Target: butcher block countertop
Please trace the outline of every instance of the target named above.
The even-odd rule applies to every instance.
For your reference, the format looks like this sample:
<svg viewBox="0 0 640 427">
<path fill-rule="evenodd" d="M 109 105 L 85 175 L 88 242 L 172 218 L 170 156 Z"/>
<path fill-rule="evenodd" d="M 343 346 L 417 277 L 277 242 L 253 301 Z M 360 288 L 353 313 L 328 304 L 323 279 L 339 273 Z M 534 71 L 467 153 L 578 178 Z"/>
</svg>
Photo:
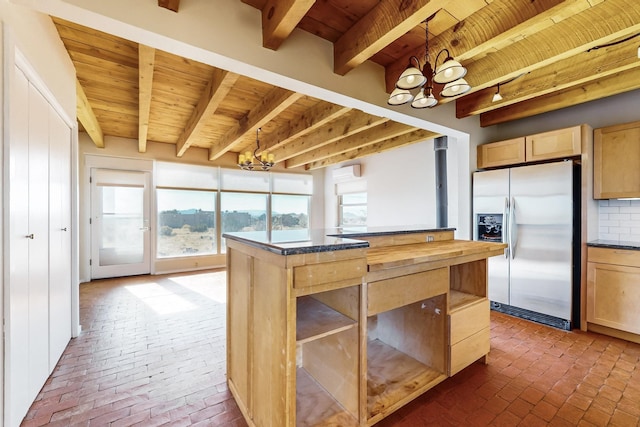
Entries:
<svg viewBox="0 0 640 427">
<path fill-rule="evenodd" d="M 431 242 L 389 247 L 368 248 L 367 255 L 368 271 L 372 272 L 377 271 L 409 266 L 419 264 L 447 260 L 449 264 L 455 264 L 455 258 L 467 258 L 474 255 L 479 255 L 484 258 L 501 254 L 508 244 L 487 242 L 459 240 L 444 240 Z"/>
</svg>

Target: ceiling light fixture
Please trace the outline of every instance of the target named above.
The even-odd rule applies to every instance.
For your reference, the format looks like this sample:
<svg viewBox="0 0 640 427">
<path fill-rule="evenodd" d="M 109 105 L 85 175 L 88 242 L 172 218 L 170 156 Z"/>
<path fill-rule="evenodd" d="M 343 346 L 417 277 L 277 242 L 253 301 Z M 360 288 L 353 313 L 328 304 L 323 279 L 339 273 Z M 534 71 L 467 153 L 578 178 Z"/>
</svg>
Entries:
<svg viewBox="0 0 640 427">
<path fill-rule="evenodd" d="M 524 72 L 508 80 L 498 83 L 497 84 L 497 89 L 492 98 L 492 102 L 498 102 L 503 100 L 503 98 L 500 92 L 500 87 L 510 83 L 523 76 L 527 74 L 528 74 L 528 72 Z"/>
<path fill-rule="evenodd" d="M 273 167 L 275 163 L 273 153 L 269 153 L 265 150 L 261 152 L 260 157 L 257 154 L 260 148 L 259 139 L 259 133 L 262 128 L 256 128 L 256 148 L 252 154 L 251 151 L 247 151 L 243 154 L 239 154 L 238 159 L 238 166 L 244 170 L 252 170 L 256 169 L 266 171 Z"/>
<path fill-rule="evenodd" d="M 454 97 L 468 92 L 472 87 L 463 79 L 467 72 L 466 68 L 453 58 L 447 48 L 441 50 L 437 55 L 434 63 L 436 67 L 435 72 L 430 61 L 428 41 L 429 40 L 428 23 L 435 15 L 423 21 L 425 25 L 425 64 L 420 72 L 420 62 L 416 56 L 411 56 L 407 67 L 397 80 L 396 87 L 389 96 L 388 104 L 393 106 L 406 104 L 411 101 L 411 106 L 418 109 L 436 106 L 438 102 L 434 95 L 434 83 L 444 84 L 439 96 L 446 97 Z M 438 67 L 438 61 L 442 53 L 447 54 L 443 63 Z M 409 90 L 420 88 L 419 93 L 414 96 Z"/>
<path fill-rule="evenodd" d="M 498 83 L 497 86 L 497 90 L 495 94 L 493 95 L 492 102 L 497 102 L 502 100 L 503 99 L 500 93 L 500 83 Z"/>
</svg>

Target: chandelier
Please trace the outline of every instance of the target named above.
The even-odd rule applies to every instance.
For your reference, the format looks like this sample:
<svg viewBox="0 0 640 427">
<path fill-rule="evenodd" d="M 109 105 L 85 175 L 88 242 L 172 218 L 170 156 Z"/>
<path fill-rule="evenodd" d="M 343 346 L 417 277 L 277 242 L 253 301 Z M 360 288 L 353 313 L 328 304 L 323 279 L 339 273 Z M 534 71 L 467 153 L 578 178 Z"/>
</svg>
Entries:
<svg viewBox="0 0 640 427">
<path fill-rule="evenodd" d="M 424 20 L 425 26 L 425 64 L 421 72 L 419 60 L 416 56 L 411 56 L 406 70 L 401 74 L 396 83 L 396 87 L 391 94 L 388 100 L 389 105 L 401 105 L 411 102 L 411 107 L 419 109 L 435 106 L 438 102 L 434 95 L 433 83 L 445 84 L 439 94 L 442 97 L 454 97 L 468 92 L 472 87 L 463 79 L 467 72 L 466 68 L 452 57 L 446 48 L 441 50 L 437 55 L 434 64 L 436 66 L 435 71 L 431 64 L 430 59 L 428 42 L 429 38 L 428 23 L 434 16 Z M 443 63 L 438 67 L 438 61 L 442 53 L 447 54 Z M 415 97 L 409 90 L 421 88 Z"/>
<path fill-rule="evenodd" d="M 275 165 L 274 154 L 264 150 L 261 153 L 259 157 L 257 154 L 260 148 L 259 139 L 259 133 L 262 128 L 256 128 L 256 148 L 252 154 L 251 151 L 247 151 L 243 154 L 239 154 L 238 159 L 238 166 L 244 170 L 250 170 L 257 169 L 266 171 Z"/>
</svg>

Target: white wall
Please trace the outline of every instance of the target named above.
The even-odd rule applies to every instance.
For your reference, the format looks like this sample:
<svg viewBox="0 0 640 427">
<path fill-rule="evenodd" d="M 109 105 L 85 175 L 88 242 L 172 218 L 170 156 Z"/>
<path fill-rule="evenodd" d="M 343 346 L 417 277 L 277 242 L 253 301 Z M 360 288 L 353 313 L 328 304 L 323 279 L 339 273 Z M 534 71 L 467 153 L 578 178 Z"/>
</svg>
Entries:
<svg viewBox="0 0 640 427">
<path fill-rule="evenodd" d="M 436 227 L 435 164 L 434 139 L 425 141 L 375 155 L 333 166 L 327 169 L 325 180 L 325 227 L 335 227 L 337 223 L 337 214 L 338 210 L 335 184 L 329 171 L 346 165 L 359 163 L 361 167 L 361 180 L 366 181 L 368 204 L 368 226 L 423 225 Z M 470 238 L 470 229 L 469 194 L 470 188 L 468 160 L 469 156 L 469 142 L 461 142 L 449 137 L 447 155 L 448 197 L 448 226 L 456 229 L 456 238 Z"/>
</svg>

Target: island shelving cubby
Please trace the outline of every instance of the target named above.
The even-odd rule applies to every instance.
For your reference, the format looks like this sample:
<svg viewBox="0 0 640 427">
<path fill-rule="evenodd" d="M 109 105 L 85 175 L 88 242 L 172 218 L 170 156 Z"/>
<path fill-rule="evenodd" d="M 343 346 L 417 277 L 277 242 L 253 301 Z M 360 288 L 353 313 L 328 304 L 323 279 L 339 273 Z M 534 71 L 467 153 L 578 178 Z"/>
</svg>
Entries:
<svg viewBox="0 0 640 427">
<path fill-rule="evenodd" d="M 486 357 L 489 351 L 489 305 L 486 295 L 486 258 L 503 253 L 504 244 L 453 240 L 453 229 L 371 230 L 363 234 L 325 234 L 308 242 L 278 245 L 245 239 L 240 235 L 227 235 L 227 365 L 229 387 L 250 426 L 371 426 L 423 393 L 475 361 Z"/>
</svg>

